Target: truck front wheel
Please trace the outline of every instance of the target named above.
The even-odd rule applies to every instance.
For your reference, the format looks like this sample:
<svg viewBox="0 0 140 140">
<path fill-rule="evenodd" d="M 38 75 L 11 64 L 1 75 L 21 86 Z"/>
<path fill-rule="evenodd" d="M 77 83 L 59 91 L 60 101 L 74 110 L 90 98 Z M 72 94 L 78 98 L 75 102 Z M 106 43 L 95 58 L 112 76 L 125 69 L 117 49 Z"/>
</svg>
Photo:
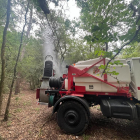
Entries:
<svg viewBox="0 0 140 140">
<path fill-rule="evenodd" d="M 69 134 L 78 135 L 82 134 L 84 132 L 88 125 L 89 121 L 89 119 L 86 111 L 84 107 L 79 103 L 75 101 L 67 101 L 63 103 L 58 110 L 57 115 L 57 122 L 60 128 L 65 132 Z"/>
</svg>

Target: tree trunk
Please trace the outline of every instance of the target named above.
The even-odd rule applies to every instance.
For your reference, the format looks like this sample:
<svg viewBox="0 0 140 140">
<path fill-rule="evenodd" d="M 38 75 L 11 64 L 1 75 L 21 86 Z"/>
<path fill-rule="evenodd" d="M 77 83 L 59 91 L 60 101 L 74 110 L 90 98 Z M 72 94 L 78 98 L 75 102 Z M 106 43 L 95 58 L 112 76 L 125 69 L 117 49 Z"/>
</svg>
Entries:
<svg viewBox="0 0 140 140">
<path fill-rule="evenodd" d="M 30 79 L 30 89 L 33 90 L 35 89 L 35 80 L 33 76 L 31 76 Z"/>
<path fill-rule="evenodd" d="M 11 85 L 10 90 L 9 96 L 8 99 L 6 108 L 5 112 L 4 119 L 6 122 L 8 120 L 9 108 L 10 105 L 12 92 L 15 79 L 16 78 L 17 66 L 19 59 L 22 45 L 24 32 L 27 21 L 27 15 L 29 6 L 29 2 L 28 2 L 25 15 L 25 23 L 23 27 L 22 34 L 21 32 L 21 37 L 20 44 L 17 57 L 16 60 L 16 62 L 14 68 L 14 73 Z"/>
<path fill-rule="evenodd" d="M 91 47 L 92 47 L 90 43 L 90 53 L 91 51 Z"/>
<path fill-rule="evenodd" d="M 108 42 L 105 42 L 106 46 L 106 47 L 105 51 L 108 52 Z"/>
<path fill-rule="evenodd" d="M 21 80 L 21 76 L 20 72 L 18 72 L 15 85 L 15 94 L 16 96 L 19 92 L 20 94 L 20 88 Z M 30 17 L 27 29 L 27 33 L 26 34 L 27 38 L 29 38 L 32 25 L 33 9 L 33 6 L 31 6 L 30 13 Z M 23 46 L 23 48 L 21 52 L 20 62 L 21 61 L 22 61 L 24 57 L 25 53 L 25 46 Z"/>
<path fill-rule="evenodd" d="M 1 69 L 1 74 L 0 89 L 0 115 L 1 113 L 2 107 L 3 93 L 4 82 L 5 76 L 5 51 L 6 39 L 7 31 L 9 24 L 10 15 L 11 5 L 11 0 L 8 0 L 7 5 L 7 17 L 6 22 L 3 33 L 3 40 L 1 50 L 1 60 L 2 64 Z"/>
<path fill-rule="evenodd" d="M 20 93 L 20 86 L 21 80 L 19 72 L 17 75 L 15 86 L 15 95 L 19 95 L 17 94 Z"/>
</svg>

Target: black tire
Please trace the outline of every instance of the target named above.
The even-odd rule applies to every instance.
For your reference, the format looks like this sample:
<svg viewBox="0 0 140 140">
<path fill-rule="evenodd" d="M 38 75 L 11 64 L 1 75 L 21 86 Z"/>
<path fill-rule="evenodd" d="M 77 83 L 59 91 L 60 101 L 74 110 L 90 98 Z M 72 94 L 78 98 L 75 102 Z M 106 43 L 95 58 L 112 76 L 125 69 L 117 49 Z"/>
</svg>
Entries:
<svg viewBox="0 0 140 140">
<path fill-rule="evenodd" d="M 89 122 L 89 119 L 86 111 L 84 107 L 79 103 L 75 101 L 67 101 L 63 103 L 60 107 L 57 113 L 57 122 L 60 128 L 66 133 L 75 135 L 79 135 L 83 133 L 87 127 Z"/>
</svg>

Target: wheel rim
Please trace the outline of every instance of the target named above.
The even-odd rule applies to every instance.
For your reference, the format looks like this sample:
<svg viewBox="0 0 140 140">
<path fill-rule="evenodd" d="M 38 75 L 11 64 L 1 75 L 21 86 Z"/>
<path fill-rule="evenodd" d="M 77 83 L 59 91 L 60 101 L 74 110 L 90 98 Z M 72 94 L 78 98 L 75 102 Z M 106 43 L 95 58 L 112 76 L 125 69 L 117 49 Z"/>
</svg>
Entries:
<svg viewBox="0 0 140 140">
<path fill-rule="evenodd" d="M 70 110 L 66 112 L 64 116 L 65 121 L 68 125 L 72 126 L 76 126 L 80 121 L 80 117 L 78 113 L 77 112 L 73 110 Z"/>
</svg>

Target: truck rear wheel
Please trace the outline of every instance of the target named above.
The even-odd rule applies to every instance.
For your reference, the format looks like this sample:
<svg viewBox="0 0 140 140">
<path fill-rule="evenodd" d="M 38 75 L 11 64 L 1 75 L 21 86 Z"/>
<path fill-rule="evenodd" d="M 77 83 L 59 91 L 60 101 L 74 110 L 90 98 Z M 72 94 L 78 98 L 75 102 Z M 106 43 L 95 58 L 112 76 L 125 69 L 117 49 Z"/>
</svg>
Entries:
<svg viewBox="0 0 140 140">
<path fill-rule="evenodd" d="M 57 113 L 57 122 L 60 128 L 65 132 L 69 134 L 78 135 L 82 134 L 84 132 L 88 125 L 89 121 L 89 119 L 87 113 L 85 109 L 80 103 L 73 101 L 66 101 L 68 102 L 64 102 L 60 107 Z"/>
</svg>

